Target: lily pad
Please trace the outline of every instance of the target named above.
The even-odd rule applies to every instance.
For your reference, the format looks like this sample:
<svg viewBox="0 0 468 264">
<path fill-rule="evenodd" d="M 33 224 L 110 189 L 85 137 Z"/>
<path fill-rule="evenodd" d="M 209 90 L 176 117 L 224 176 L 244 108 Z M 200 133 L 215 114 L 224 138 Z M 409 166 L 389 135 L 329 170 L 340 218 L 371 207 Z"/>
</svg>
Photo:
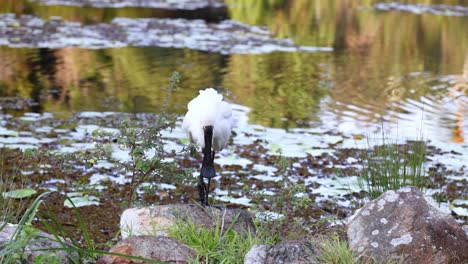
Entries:
<svg viewBox="0 0 468 264">
<path fill-rule="evenodd" d="M 271 144 L 268 146 L 270 150 L 272 153 L 276 153 L 281 150 L 281 147 L 277 144 L 271 143 L 273 144 Z"/>
<path fill-rule="evenodd" d="M 68 193 L 68 195 L 69 199 L 65 199 L 64 206 L 70 208 L 77 207 L 81 207 L 85 206 L 94 205 L 98 206 L 99 204 L 99 200 L 96 196 L 83 195 L 83 193 L 79 192 L 75 192 L 71 193 Z"/>
<path fill-rule="evenodd" d="M 188 138 L 183 138 L 179 140 L 181 141 L 180 142 L 183 144 L 189 144 L 190 142 Z"/>
<path fill-rule="evenodd" d="M 37 193 L 37 191 L 33 189 L 27 188 L 23 188 L 25 189 L 18 189 L 6 192 L 3 192 L 3 196 L 5 197 L 17 199 L 20 199 L 29 197 Z"/>
</svg>

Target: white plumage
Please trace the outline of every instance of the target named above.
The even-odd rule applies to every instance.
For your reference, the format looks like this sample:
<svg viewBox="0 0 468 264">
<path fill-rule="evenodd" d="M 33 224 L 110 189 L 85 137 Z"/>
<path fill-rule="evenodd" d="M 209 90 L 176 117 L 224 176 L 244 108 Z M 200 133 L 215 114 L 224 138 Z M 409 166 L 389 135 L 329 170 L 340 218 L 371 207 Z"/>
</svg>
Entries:
<svg viewBox="0 0 468 264">
<path fill-rule="evenodd" d="M 216 176 L 214 161 L 215 152 L 224 148 L 227 144 L 231 133 L 232 125 L 232 109 L 229 103 L 223 101 L 223 96 L 217 92 L 212 87 L 204 90 L 200 90 L 198 96 L 189 102 L 188 107 L 188 111 L 184 119 L 182 126 L 186 132 L 191 142 L 196 144 L 202 148 L 203 160 L 200 174 L 198 182 L 198 188 L 200 199 L 200 203 L 204 206 L 208 206 L 208 195 L 210 191 L 210 180 Z M 204 179 L 208 179 L 208 185 L 205 184 Z"/>
<path fill-rule="evenodd" d="M 209 126 L 213 126 L 213 151 L 218 151 L 222 149 L 227 145 L 232 129 L 232 109 L 229 103 L 225 102 L 222 95 L 212 88 L 209 88 L 204 90 L 200 90 L 198 96 L 190 101 L 188 105 L 188 111 L 183 121 L 183 128 L 191 142 L 203 148 L 205 147 L 204 136 L 204 127 Z"/>
</svg>

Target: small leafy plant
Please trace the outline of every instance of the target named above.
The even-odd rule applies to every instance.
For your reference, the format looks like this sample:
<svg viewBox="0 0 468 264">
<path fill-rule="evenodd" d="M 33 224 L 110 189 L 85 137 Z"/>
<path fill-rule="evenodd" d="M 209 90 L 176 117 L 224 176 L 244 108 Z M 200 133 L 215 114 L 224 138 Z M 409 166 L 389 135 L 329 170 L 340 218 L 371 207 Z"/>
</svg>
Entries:
<svg viewBox="0 0 468 264">
<path fill-rule="evenodd" d="M 155 189 L 154 183 L 161 181 L 161 179 L 171 179 L 171 181 L 178 181 L 186 178 L 184 174 L 178 170 L 175 162 L 169 162 L 165 161 L 167 154 L 164 149 L 164 142 L 162 131 L 166 129 L 173 129 L 175 126 L 175 116 L 169 115 L 167 111 L 168 104 L 172 93 L 177 89 L 180 81 L 180 75 L 175 71 L 171 78 L 160 114 L 157 116 L 147 116 L 143 119 L 136 118 L 123 120 L 117 127 L 120 133 L 110 133 L 98 130 L 93 132 L 96 142 L 96 150 L 87 154 L 84 158 L 86 161 L 86 165 L 89 169 L 96 164 L 98 160 L 106 160 L 112 164 L 117 165 L 117 169 L 131 176 L 126 199 L 127 206 L 131 206 L 133 202 L 137 200 L 137 189 L 149 191 Z M 112 155 L 116 150 L 116 148 L 128 152 L 129 160 L 120 160 Z M 141 186 L 144 183 L 150 183 L 145 187 Z"/>
</svg>

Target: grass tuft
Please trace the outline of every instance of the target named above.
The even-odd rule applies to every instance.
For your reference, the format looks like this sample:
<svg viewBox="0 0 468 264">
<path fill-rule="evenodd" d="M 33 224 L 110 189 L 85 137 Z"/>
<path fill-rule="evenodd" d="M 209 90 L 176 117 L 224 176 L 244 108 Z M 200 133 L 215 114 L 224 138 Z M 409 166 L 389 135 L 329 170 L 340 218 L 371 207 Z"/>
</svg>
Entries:
<svg viewBox="0 0 468 264">
<path fill-rule="evenodd" d="M 190 219 L 186 221 L 179 220 L 169 231 L 169 235 L 175 238 L 194 250 L 197 256 L 196 259 L 190 260 L 190 263 L 225 263 L 240 264 L 244 263 L 244 257 L 254 244 L 263 244 L 267 243 L 261 236 L 250 233 L 242 234 L 235 231 L 231 226 L 224 230 L 221 226 L 221 220 L 218 220 L 214 229 L 208 229 L 196 226 Z"/>
<path fill-rule="evenodd" d="M 351 250 L 346 240 L 341 240 L 337 235 L 333 235 L 328 237 L 321 242 L 320 254 L 318 259 L 320 263 L 341 264 L 355 264 L 360 263 L 357 257 Z"/>
<path fill-rule="evenodd" d="M 368 194 L 371 199 L 375 199 L 384 192 L 391 190 L 396 190 L 406 186 L 415 186 L 423 190 L 425 182 L 425 174 L 424 163 L 426 156 L 426 143 L 421 140 L 408 142 L 405 144 L 398 144 L 390 140 L 383 133 L 381 144 L 372 148 L 369 138 L 368 143 L 369 149 L 362 154 L 361 157 L 363 168 L 361 175 L 360 174 L 361 185 L 367 189 Z"/>
</svg>

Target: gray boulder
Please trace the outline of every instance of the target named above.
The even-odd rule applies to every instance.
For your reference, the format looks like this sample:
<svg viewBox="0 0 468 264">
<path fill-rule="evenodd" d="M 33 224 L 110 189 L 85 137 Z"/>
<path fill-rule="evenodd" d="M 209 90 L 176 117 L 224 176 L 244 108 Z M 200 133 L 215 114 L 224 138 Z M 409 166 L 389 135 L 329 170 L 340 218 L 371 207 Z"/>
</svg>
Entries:
<svg viewBox="0 0 468 264">
<path fill-rule="evenodd" d="M 124 211 L 121 217 L 120 223 L 122 238 L 128 237 L 132 235 L 145 235 L 168 236 L 168 229 L 176 223 L 179 219 L 183 221 L 191 221 L 197 226 L 209 229 L 214 229 L 218 223 L 225 230 L 230 227 L 239 233 L 251 232 L 255 232 L 255 227 L 253 221 L 252 215 L 245 210 L 210 207 L 203 207 L 193 204 L 170 204 L 168 205 L 162 205 L 139 208 L 131 208 Z"/>
<path fill-rule="evenodd" d="M 160 236 L 133 236 L 123 240 L 116 244 L 109 252 L 155 260 L 168 263 L 183 264 L 187 263 L 191 259 L 195 259 L 196 255 L 193 251 L 173 238 Z M 119 256 L 107 255 L 97 261 L 96 264 L 116 264 L 139 263 L 147 263 L 139 260 L 134 260 Z"/>
<path fill-rule="evenodd" d="M 254 245 L 251 249 L 246 255 L 244 259 L 244 264 L 306 264 L 318 263 L 316 257 L 318 254 L 318 252 L 311 243 L 305 240 L 294 240 L 281 243 L 273 246 L 263 245 Z"/>
<path fill-rule="evenodd" d="M 358 255 L 364 258 L 373 257 L 380 261 L 390 260 L 407 263 L 436 263 L 463 262 L 468 261 L 468 237 L 460 225 L 449 215 L 442 212 L 435 206 L 434 202 L 415 187 L 405 187 L 396 191 L 387 191 L 376 199 L 366 204 L 351 217 L 347 225 L 347 232 L 350 248 Z"/>
<path fill-rule="evenodd" d="M 271 246 L 265 245 L 253 245 L 249 252 L 245 255 L 244 260 L 244 264 L 264 264 L 265 262 L 268 249 L 272 247 Z"/>
</svg>

